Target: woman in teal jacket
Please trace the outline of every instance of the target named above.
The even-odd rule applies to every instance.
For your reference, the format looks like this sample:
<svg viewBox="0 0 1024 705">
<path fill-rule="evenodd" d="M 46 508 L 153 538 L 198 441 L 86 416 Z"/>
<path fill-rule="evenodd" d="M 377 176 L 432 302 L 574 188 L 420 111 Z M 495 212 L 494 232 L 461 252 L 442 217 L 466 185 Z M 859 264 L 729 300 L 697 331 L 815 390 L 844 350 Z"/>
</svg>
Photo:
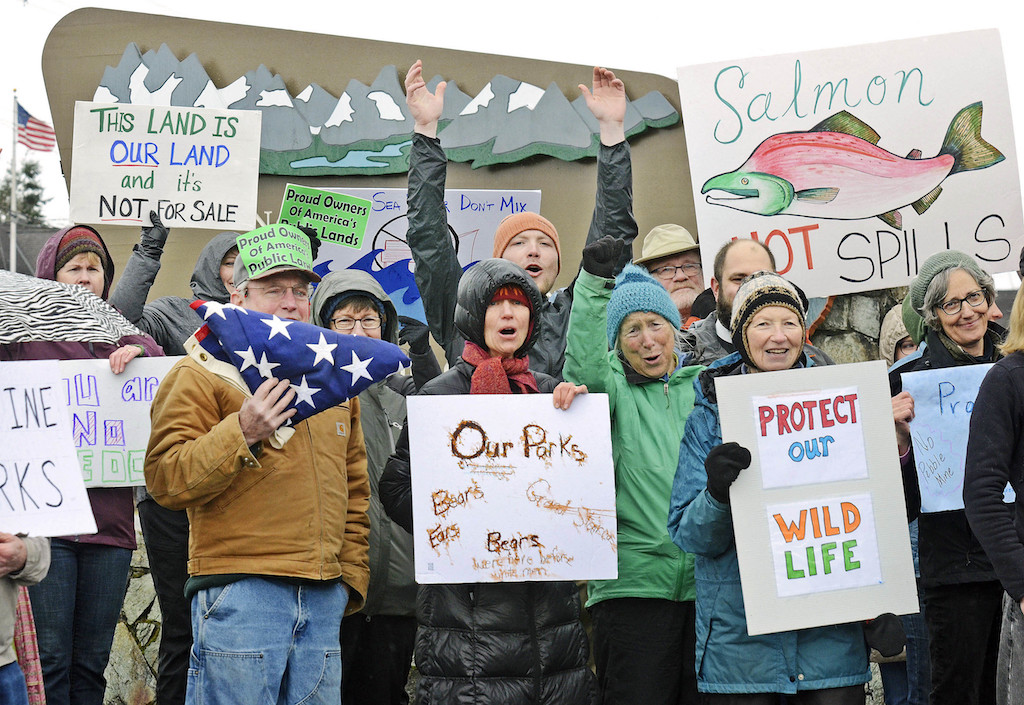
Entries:
<svg viewBox="0 0 1024 705">
<path fill-rule="evenodd" d="M 696 384 L 696 402 L 683 436 L 672 494 L 668 525 L 673 540 L 682 549 L 696 554 L 696 660 L 698 684 L 707 705 L 777 705 L 780 693 L 795 697 L 785 702 L 820 705 L 864 705 L 863 683 L 870 678 L 864 634 L 860 623 L 843 624 L 754 636 L 748 635 L 729 499 L 729 485 L 750 462 L 750 452 L 735 443 L 723 444 L 714 380 L 724 376 L 812 366 L 813 362 L 804 354 L 805 314 L 801 299 L 791 284 L 772 272 L 757 272 L 746 279 L 734 298 L 732 328 L 736 352 L 718 361 L 701 373 Z"/>
<path fill-rule="evenodd" d="M 702 366 L 684 366 L 673 351 L 674 333 L 679 327 L 679 313 L 665 289 L 642 268 L 628 264 L 613 285 L 612 277 L 621 245 L 609 236 L 583 249 L 583 269 L 574 286 L 574 300 L 570 317 L 564 378 L 609 396 L 616 487 L 618 579 L 589 582 L 588 604 L 593 620 L 594 653 L 603 703 L 681 704 L 698 702 L 694 665 L 694 610 L 693 557 L 679 550 L 670 539 L 665 526 L 678 449 L 685 422 L 693 406 L 693 382 Z"/>
</svg>

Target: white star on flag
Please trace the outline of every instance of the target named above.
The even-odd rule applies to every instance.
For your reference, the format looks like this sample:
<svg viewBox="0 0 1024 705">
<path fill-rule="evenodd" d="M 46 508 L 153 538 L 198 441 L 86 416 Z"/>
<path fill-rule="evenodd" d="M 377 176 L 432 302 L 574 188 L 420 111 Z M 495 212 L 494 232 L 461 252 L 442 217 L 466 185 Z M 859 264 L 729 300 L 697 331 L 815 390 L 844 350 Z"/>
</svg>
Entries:
<svg viewBox="0 0 1024 705">
<path fill-rule="evenodd" d="M 327 343 L 322 332 L 319 336 L 319 341 L 315 344 L 306 344 L 307 347 L 316 354 L 315 359 L 312 364 L 314 367 L 322 361 L 328 361 L 332 367 L 334 362 L 332 351 L 339 346 L 335 343 Z"/>
<path fill-rule="evenodd" d="M 217 315 L 226 320 L 226 316 L 223 312 L 225 305 L 215 301 L 209 301 L 206 305 L 206 312 L 204 320 L 208 320 L 212 315 Z"/>
<path fill-rule="evenodd" d="M 251 366 L 253 367 L 257 367 L 257 362 L 251 346 L 249 346 L 247 350 L 237 351 L 233 352 L 242 360 L 243 364 L 239 369 L 240 372 Z"/>
<path fill-rule="evenodd" d="M 272 376 L 272 370 L 281 365 L 277 363 L 268 362 L 266 352 L 263 352 L 261 360 L 255 365 L 261 376 L 266 379 L 270 379 Z"/>
<path fill-rule="evenodd" d="M 321 390 L 318 388 L 309 387 L 307 384 L 305 375 L 303 375 L 300 385 L 290 385 L 290 388 L 296 392 L 296 404 L 303 402 L 316 409 L 316 406 L 311 399 L 313 395 Z"/>
<path fill-rule="evenodd" d="M 352 354 L 352 360 L 351 364 L 341 366 L 342 369 L 348 372 L 352 375 L 352 384 L 355 384 L 362 376 L 372 381 L 372 377 L 368 372 L 368 367 L 374 357 L 370 357 L 365 360 L 361 360 L 353 349 Z"/>
<path fill-rule="evenodd" d="M 283 320 L 274 315 L 269 319 L 261 319 L 263 323 L 269 326 L 271 330 L 267 339 L 273 339 L 276 334 L 282 334 L 285 338 L 292 339 L 286 328 L 294 322 Z"/>
</svg>

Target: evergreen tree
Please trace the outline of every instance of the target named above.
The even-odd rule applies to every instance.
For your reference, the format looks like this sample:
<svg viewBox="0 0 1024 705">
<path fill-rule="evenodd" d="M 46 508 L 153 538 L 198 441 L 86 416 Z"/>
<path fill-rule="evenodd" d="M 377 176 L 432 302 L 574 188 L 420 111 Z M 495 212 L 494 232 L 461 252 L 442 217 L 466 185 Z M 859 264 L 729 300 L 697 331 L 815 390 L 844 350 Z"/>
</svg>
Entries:
<svg viewBox="0 0 1024 705">
<path fill-rule="evenodd" d="M 38 162 L 31 160 L 25 160 L 21 165 L 19 172 L 17 208 L 19 224 L 42 225 L 47 225 L 42 209 L 51 199 L 43 197 L 43 187 L 39 181 L 40 171 L 40 166 Z M 9 169 L 5 174 L 0 189 L 0 222 L 9 222 L 10 206 L 11 182 Z"/>
</svg>

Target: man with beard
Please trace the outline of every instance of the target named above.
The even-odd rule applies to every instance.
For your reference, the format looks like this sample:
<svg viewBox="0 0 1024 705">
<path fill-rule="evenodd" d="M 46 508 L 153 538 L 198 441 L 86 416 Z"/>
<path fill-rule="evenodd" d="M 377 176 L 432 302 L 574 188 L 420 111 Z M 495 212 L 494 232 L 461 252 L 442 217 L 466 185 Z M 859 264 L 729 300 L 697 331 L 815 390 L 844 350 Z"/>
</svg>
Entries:
<svg viewBox="0 0 1024 705">
<path fill-rule="evenodd" d="M 690 363 L 708 365 L 735 351 L 729 328 L 732 315 L 733 300 L 742 281 L 752 273 L 763 270 L 775 271 L 775 260 L 770 250 L 760 242 L 750 239 L 735 239 L 722 246 L 715 257 L 711 289 L 716 301 L 716 310 L 703 319 L 696 322 L 676 336 L 676 349 L 683 354 L 692 354 L 694 358 Z M 835 364 L 828 355 L 808 343 L 804 347 L 808 356 L 813 358 L 817 366 Z"/>
<path fill-rule="evenodd" d="M 634 263 L 645 267 L 649 272 L 669 293 L 680 314 L 683 329 L 695 321 L 691 320 L 691 309 L 695 299 L 704 289 L 699 245 L 687 229 L 675 224 L 663 224 L 652 229 L 643 240 L 640 258 L 636 259 Z"/>
</svg>

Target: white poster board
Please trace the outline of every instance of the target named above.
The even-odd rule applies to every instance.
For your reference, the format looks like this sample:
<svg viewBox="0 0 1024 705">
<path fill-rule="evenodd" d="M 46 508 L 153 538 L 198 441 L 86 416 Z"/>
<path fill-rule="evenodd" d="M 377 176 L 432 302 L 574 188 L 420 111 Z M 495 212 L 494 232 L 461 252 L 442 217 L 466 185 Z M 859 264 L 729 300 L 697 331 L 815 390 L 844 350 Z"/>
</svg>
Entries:
<svg viewBox="0 0 1024 705">
<path fill-rule="evenodd" d="M 56 360 L 0 363 L 0 531 L 41 536 L 55 536 L 96 533 L 96 527 L 71 440 L 69 418 L 60 387 L 60 374 Z"/>
<path fill-rule="evenodd" d="M 69 216 L 74 223 L 149 226 L 149 211 L 156 210 L 168 228 L 183 227 L 246 232 L 255 226 L 262 112 L 255 110 L 234 110 L 76 102 Z"/>
<path fill-rule="evenodd" d="M 735 441 L 751 450 L 752 462 L 730 489 L 731 509 L 749 634 L 754 635 L 874 618 L 883 612 L 914 613 L 918 607 L 905 504 L 885 364 L 873 362 L 721 377 L 716 382 L 724 441 Z"/>
<path fill-rule="evenodd" d="M 69 414 L 69 435 L 76 450 L 84 481 L 88 487 L 118 487 L 144 485 L 143 465 L 150 434 L 150 406 L 160 382 L 181 356 L 136 358 L 129 363 L 124 373 L 115 376 L 111 371 L 107 359 L 59 361 L 60 386 Z"/>
<path fill-rule="evenodd" d="M 921 498 L 921 511 L 926 513 L 964 509 L 963 490 L 966 454 L 970 428 L 970 419 L 981 383 L 993 364 L 981 364 L 919 371 L 901 374 L 902 388 L 914 398 L 914 419 L 910 422 L 911 437 Z M 1011 502 L 1015 501 L 1015 494 L 1009 484 L 1004 491 L 1004 501 Z"/>
<path fill-rule="evenodd" d="M 408 398 L 408 411 L 414 519 L 415 572 L 418 584 L 608 579 L 617 577 L 617 537 L 613 468 L 607 394 L 578 395 L 567 412 L 554 409 L 551 394 L 509 395 L 416 396 Z"/>
<path fill-rule="evenodd" d="M 757 238 L 774 252 L 778 271 L 816 297 L 907 285 L 930 254 L 950 249 L 965 251 L 990 272 L 1015 271 L 1024 237 L 1018 166 L 999 32 L 986 30 L 859 46 L 746 59 L 680 68 L 678 76 L 702 258 L 709 263 L 723 244 L 737 238 Z M 980 138 L 998 151 L 976 150 Z M 844 111 L 849 119 L 821 125 Z"/>
<path fill-rule="evenodd" d="M 408 221 L 407 190 L 403 188 L 336 188 L 324 190 L 350 195 L 370 202 L 369 220 L 358 248 L 332 242 L 322 242 L 314 269 L 322 276 L 329 272 L 352 268 L 368 272 L 375 277 L 395 305 L 398 313 L 425 322 L 425 314 L 415 282 L 410 249 L 406 241 Z M 494 233 L 500 221 L 510 214 L 525 212 L 540 213 L 541 193 L 535 190 L 495 190 L 447 189 L 444 194 L 451 241 L 463 268 L 492 255 Z M 292 223 L 297 219 L 282 212 L 280 221 Z"/>
</svg>

